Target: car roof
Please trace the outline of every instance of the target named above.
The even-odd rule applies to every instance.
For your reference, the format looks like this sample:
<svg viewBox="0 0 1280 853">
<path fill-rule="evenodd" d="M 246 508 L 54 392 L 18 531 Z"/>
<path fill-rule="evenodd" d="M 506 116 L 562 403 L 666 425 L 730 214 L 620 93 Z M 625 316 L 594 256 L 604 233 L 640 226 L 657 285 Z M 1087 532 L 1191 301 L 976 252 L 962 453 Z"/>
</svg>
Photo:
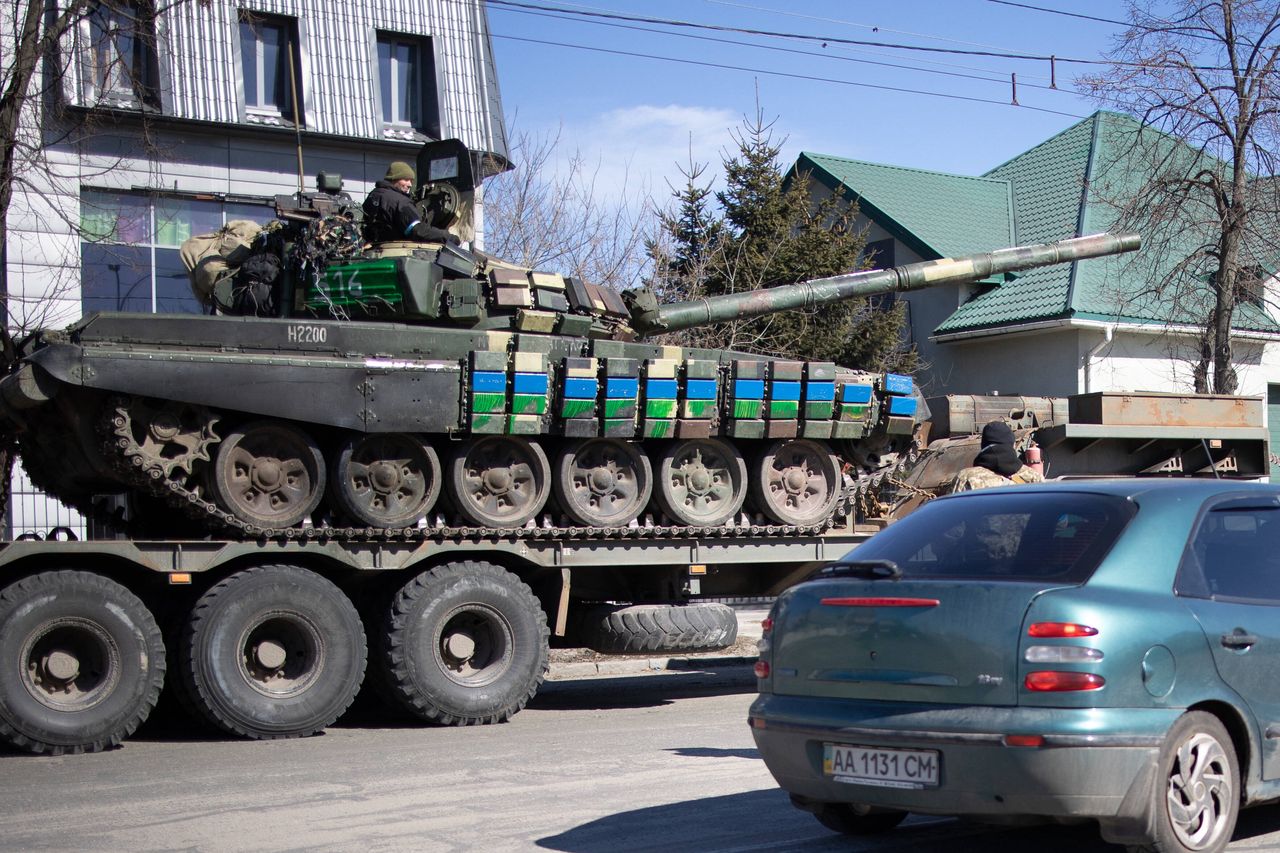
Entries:
<svg viewBox="0 0 1280 853">
<path fill-rule="evenodd" d="M 1001 493 L 1015 490 L 1024 494 L 1030 492 L 1057 492 L 1066 491 L 1112 495 L 1140 501 L 1146 498 L 1152 498 L 1202 501 L 1220 494 L 1235 493 L 1255 493 L 1261 495 L 1280 496 L 1280 484 L 1236 479 L 1220 479 L 1199 477 L 1179 478 L 1157 477 L 1118 477 L 1114 478 L 1077 478 L 1045 481 L 1041 483 L 1005 486 L 973 492 L 965 492 L 947 497 L 955 498 L 984 493 Z"/>
</svg>

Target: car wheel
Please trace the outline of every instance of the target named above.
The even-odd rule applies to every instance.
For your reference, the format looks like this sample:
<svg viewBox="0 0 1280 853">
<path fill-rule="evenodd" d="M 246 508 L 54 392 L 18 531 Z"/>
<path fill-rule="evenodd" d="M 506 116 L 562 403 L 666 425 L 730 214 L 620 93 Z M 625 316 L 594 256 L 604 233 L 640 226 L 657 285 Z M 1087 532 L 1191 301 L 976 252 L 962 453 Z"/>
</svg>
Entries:
<svg viewBox="0 0 1280 853">
<path fill-rule="evenodd" d="M 1154 827 L 1152 843 L 1129 848 L 1142 853 L 1214 853 L 1225 849 L 1234 831 L 1240 801 L 1238 760 L 1230 737 L 1218 718 L 1203 712 L 1190 712 L 1181 717 L 1169 731 L 1160 755 L 1158 783 L 1149 806 L 1148 825 Z"/>
<path fill-rule="evenodd" d="M 907 816 L 907 812 L 889 809 L 880 809 L 860 804 L 840 803 L 825 803 L 818 806 L 813 812 L 816 819 L 826 828 L 845 835 L 865 835 L 886 832 L 898 826 Z"/>
</svg>

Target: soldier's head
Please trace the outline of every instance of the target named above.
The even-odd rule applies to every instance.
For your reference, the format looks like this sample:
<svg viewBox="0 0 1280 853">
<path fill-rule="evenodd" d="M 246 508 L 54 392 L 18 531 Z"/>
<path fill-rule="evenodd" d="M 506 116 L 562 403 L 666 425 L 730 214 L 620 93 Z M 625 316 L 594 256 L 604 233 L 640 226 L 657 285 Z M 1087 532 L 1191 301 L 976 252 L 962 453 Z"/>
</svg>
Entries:
<svg viewBox="0 0 1280 853">
<path fill-rule="evenodd" d="M 994 445 L 1006 445 L 1013 448 L 1015 438 L 1011 429 L 1004 421 L 992 421 L 983 428 L 981 435 L 981 447 L 985 448 Z"/>
<path fill-rule="evenodd" d="M 414 170 L 408 163 L 401 161 L 395 161 L 390 164 L 384 179 L 406 194 L 411 193 L 416 177 Z"/>
</svg>

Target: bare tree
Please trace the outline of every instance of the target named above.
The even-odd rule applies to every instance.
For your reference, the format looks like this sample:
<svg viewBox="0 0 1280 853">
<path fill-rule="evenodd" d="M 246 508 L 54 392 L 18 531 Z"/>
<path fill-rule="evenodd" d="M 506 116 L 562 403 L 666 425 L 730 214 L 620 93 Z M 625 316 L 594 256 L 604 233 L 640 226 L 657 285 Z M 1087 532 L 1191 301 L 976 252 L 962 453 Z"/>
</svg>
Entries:
<svg viewBox="0 0 1280 853">
<path fill-rule="evenodd" d="M 15 337 L 51 322 L 67 320 L 55 307 L 79 286 L 78 240 L 104 236 L 84 230 L 81 203 L 68 203 L 67 188 L 114 171 L 127 161 L 154 167 L 160 154 L 146 114 L 158 96 L 155 18 L 183 0 L 157 7 L 152 0 L 20 0 L 5 6 L 0 22 L 0 309 L 0 368 L 12 364 Z M 14 214 L 46 223 L 48 232 L 69 234 L 76 238 L 55 249 L 48 240 L 41 248 L 46 271 L 38 288 L 14 287 L 8 264 Z M 129 125 L 128 144 L 114 145 L 112 130 Z"/>
<path fill-rule="evenodd" d="M 622 288 L 638 285 L 646 260 L 645 235 L 654 229 L 654 216 L 646 188 L 632 189 L 628 178 L 618 188 L 599 185 L 598 173 L 578 151 L 562 161 L 558 158 L 562 143 L 558 134 L 534 135 L 527 132 L 516 132 L 512 148 L 515 168 L 490 179 L 485 186 L 485 251 L 513 264 L 577 276 L 592 283 Z"/>
<path fill-rule="evenodd" d="M 0 296 L 5 322 L 0 325 L 0 357 L 7 366 L 13 359 L 13 345 L 8 322 L 10 315 L 8 295 L 10 291 L 8 277 L 9 215 L 16 188 L 27 176 L 43 147 L 38 109 L 48 93 L 41 66 L 44 61 L 55 61 L 58 46 L 93 5 L 87 0 L 73 0 L 50 17 L 49 4 L 43 0 L 26 0 L 9 6 L 0 31 L 3 47 L 0 71 L 0 225 Z"/>
<path fill-rule="evenodd" d="M 1116 107 L 1140 119 L 1142 128 L 1116 141 L 1126 153 L 1092 189 L 1116 205 L 1118 226 L 1143 232 L 1151 276 L 1132 297 L 1151 306 L 1163 306 L 1170 324 L 1203 318 L 1193 377 L 1196 392 L 1235 393 L 1239 383 L 1232 356 L 1231 327 L 1241 299 L 1259 300 L 1258 261 L 1275 253 L 1279 190 L 1274 175 L 1280 107 L 1280 7 L 1272 0 L 1130 0 L 1128 29 L 1118 38 L 1109 70 L 1078 80 L 1101 104 Z"/>
<path fill-rule="evenodd" d="M 92 206 L 78 197 L 80 182 L 112 172 L 124 162 L 155 164 L 157 151 L 144 108 L 156 105 L 147 100 L 157 94 L 154 18 L 161 12 L 150 0 L 17 0 L 0 6 L 0 376 L 10 371 L 17 357 L 15 341 L 34 329 L 70 320 L 80 283 L 80 241 L 105 235 L 86 232 L 82 222 L 94 219 Z M 41 274 L 32 275 L 30 265 L 16 278 L 10 275 L 11 250 L 17 239 L 33 240 L 32 223 L 37 223 Z M 8 501 L 11 469 L 16 455 L 16 436 L 0 435 L 0 515 Z M 129 125 L 128 144 L 116 145 L 111 133 L 116 124 Z M 15 234 L 13 224 L 25 220 L 25 233 Z M 120 119 L 117 110 L 134 118 Z"/>
</svg>

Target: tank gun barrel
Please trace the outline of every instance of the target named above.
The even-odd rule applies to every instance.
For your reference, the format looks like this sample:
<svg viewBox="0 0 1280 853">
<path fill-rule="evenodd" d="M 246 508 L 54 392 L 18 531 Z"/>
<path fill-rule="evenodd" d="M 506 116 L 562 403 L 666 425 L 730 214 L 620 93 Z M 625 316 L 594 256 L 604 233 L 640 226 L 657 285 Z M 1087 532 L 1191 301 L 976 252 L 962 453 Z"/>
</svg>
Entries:
<svg viewBox="0 0 1280 853">
<path fill-rule="evenodd" d="M 979 281 L 991 275 L 1128 252 L 1140 248 L 1140 235 L 1131 233 L 1115 235 L 1103 233 L 1048 243 L 1013 247 L 951 259 L 942 259 L 877 270 L 869 270 L 747 292 L 722 295 L 664 305 L 638 300 L 633 301 L 632 326 L 640 335 L 645 336 L 755 317 L 787 310 L 813 308 L 838 301 L 892 292 L 903 292 L 945 284 Z"/>
</svg>

